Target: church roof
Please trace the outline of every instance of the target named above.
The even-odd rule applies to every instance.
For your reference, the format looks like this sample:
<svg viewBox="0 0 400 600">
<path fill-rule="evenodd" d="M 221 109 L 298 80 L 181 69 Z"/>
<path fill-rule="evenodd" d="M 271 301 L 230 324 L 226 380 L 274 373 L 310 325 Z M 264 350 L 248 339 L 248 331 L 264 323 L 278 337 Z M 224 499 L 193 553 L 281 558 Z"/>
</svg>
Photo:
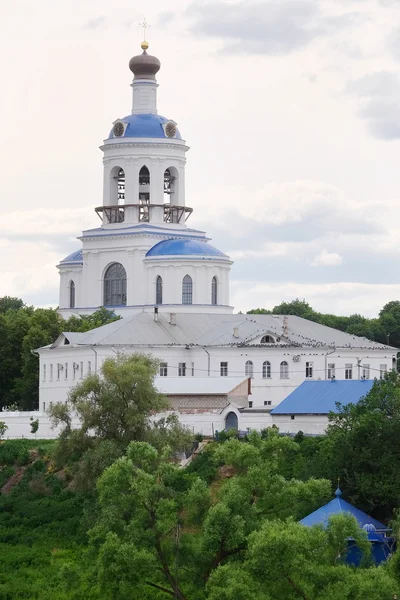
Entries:
<svg viewBox="0 0 400 600">
<path fill-rule="evenodd" d="M 228 258 L 224 253 L 204 241 L 187 239 L 167 239 L 159 242 L 148 251 L 146 257 L 182 256 L 218 257 Z"/>
<path fill-rule="evenodd" d="M 300 521 L 300 523 L 306 526 L 320 525 L 327 526 L 329 518 L 334 515 L 341 514 L 350 514 L 356 518 L 361 528 L 365 528 L 368 533 L 373 532 L 373 528 L 365 527 L 372 524 L 376 532 L 388 531 L 388 528 L 383 524 L 341 498 L 342 493 L 340 489 L 338 488 L 335 493 L 335 498 L 327 504 L 318 509 Z"/>
<path fill-rule="evenodd" d="M 335 404 L 339 402 L 343 405 L 351 403 L 356 403 L 370 391 L 374 382 L 371 380 L 322 380 L 320 381 L 305 381 L 280 403 L 276 408 L 271 411 L 271 415 L 304 414 L 327 414 L 338 411 Z"/>
<path fill-rule="evenodd" d="M 61 259 L 60 264 L 74 263 L 78 264 L 82 264 L 83 260 L 82 249 L 81 249 L 72 253 L 62 260 Z"/>
<path fill-rule="evenodd" d="M 79 343 L 85 345 L 109 345 L 114 346 L 135 345 L 149 348 L 153 345 L 162 346 L 192 345 L 207 346 L 236 346 L 251 347 L 257 344 L 263 335 L 283 336 L 278 344 L 268 344 L 268 347 L 291 347 L 295 346 L 309 349 L 310 354 L 317 347 L 353 348 L 369 350 L 387 350 L 391 355 L 394 349 L 372 341 L 336 330 L 296 316 L 228 314 L 190 313 L 176 313 L 174 325 L 169 322 L 169 314 L 160 312 L 156 322 L 151 312 L 141 312 L 92 330 L 85 335 Z M 171 305 L 171 313 L 175 309 Z"/>
<path fill-rule="evenodd" d="M 169 139 L 166 135 L 163 125 L 166 125 L 170 120 L 163 116 L 156 114 L 132 114 L 120 119 L 120 120 L 127 125 L 124 133 L 121 137 L 115 138 L 112 128 L 107 139 L 122 140 L 125 138 L 162 138 Z M 178 129 L 177 129 L 174 139 L 183 140 Z"/>
</svg>

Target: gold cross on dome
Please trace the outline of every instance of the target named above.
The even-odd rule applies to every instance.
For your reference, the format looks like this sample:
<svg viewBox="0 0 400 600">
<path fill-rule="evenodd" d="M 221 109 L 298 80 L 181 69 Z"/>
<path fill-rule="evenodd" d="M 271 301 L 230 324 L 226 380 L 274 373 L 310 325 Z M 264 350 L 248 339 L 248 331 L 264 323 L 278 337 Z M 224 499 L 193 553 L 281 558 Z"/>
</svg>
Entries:
<svg viewBox="0 0 400 600">
<path fill-rule="evenodd" d="M 145 17 L 142 23 L 139 23 L 139 26 L 143 28 L 143 40 L 145 43 L 146 39 L 146 31 L 150 26 L 147 22 Z"/>
</svg>

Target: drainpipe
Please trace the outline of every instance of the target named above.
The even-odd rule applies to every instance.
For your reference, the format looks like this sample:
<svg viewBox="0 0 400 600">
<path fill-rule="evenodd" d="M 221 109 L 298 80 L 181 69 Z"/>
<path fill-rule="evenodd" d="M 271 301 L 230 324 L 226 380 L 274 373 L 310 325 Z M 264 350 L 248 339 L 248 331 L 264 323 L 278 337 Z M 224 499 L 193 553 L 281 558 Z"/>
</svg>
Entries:
<svg viewBox="0 0 400 600">
<path fill-rule="evenodd" d="M 325 356 L 325 380 L 327 380 L 327 357 L 336 351 L 336 348 L 335 348 L 331 351 L 326 353 Z"/>
<path fill-rule="evenodd" d="M 206 349 L 204 346 L 203 349 L 207 354 L 208 356 L 208 376 L 210 376 L 210 354 Z"/>
<path fill-rule="evenodd" d="M 95 369 L 94 371 L 96 375 L 97 372 L 97 358 L 98 354 L 96 350 L 91 345 L 91 349 L 95 354 Z"/>
</svg>

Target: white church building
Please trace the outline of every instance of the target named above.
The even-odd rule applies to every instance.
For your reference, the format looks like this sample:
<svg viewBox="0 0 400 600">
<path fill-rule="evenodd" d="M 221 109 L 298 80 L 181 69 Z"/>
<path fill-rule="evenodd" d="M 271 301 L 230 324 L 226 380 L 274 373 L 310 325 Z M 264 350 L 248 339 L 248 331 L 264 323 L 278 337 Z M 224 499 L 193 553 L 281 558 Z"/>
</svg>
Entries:
<svg viewBox="0 0 400 600">
<path fill-rule="evenodd" d="M 188 225 L 192 210 L 185 202 L 185 169 L 187 146 L 175 121 L 157 114 L 157 77 L 160 61 L 147 53 L 148 43 L 142 42 L 143 53 L 130 59 L 129 67 L 133 74 L 131 115 L 115 120 L 102 146 L 104 171 L 103 201 L 95 210 L 102 223 L 97 227 L 84 231 L 80 238 L 82 248 L 60 261 L 60 291 L 59 310 L 66 318 L 74 314 L 89 314 L 103 306 L 116 312 L 122 319 L 86 333 L 64 333 L 51 345 L 40 349 L 40 411 L 45 412 L 52 403 L 65 401 L 70 388 L 89 373 L 99 371 L 105 358 L 123 353 L 141 352 L 150 353 L 160 360 L 160 373 L 155 384 L 170 397 L 172 405 L 182 420 L 196 431 L 208 434 L 230 425 L 260 429 L 272 425 L 271 409 L 276 406 L 305 380 L 380 378 L 396 364 L 396 349 L 314 323 L 295 316 L 234 314 L 229 301 L 229 278 L 232 262 L 227 255 L 210 244 L 205 233 Z"/>
</svg>

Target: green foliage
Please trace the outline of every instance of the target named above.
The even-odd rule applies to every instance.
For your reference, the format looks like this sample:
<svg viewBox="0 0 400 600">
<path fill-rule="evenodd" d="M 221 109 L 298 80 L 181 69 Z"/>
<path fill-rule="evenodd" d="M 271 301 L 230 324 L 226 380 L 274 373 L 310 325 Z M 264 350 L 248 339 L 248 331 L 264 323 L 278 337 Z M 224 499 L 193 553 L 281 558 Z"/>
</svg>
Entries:
<svg viewBox="0 0 400 600">
<path fill-rule="evenodd" d="M 329 482 L 312 480 L 306 482 L 287 480 L 278 473 L 279 456 L 290 451 L 291 440 L 282 440 L 278 435 L 264 441 L 258 434 L 252 434 L 246 443 L 233 439 L 207 450 L 193 461 L 193 465 L 184 472 L 168 460 L 169 454 L 161 453 L 145 442 L 133 442 L 129 445 L 126 456 L 120 458 L 103 473 L 98 482 L 100 512 L 98 520 L 90 533 L 92 547 L 97 553 L 97 562 L 100 590 L 104 598 L 154 598 L 155 590 L 166 590 L 182 600 L 197 600 L 212 592 L 211 578 L 226 561 L 243 561 L 248 544 L 249 535 L 260 528 L 263 522 L 289 516 L 302 517 L 329 497 Z M 210 468 L 219 469 L 219 474 L 210 488 L 198 474 L 204 472 L 210 479 Z M 243 582 L 237 581 L 234 589 L 227 598 L 234 596 L 245 589 Z M 136 568 L 126 568 L 129 563 Z"/>
<path fill-rule="evenodd" d="M 37 409 L 38 405 L 38 389 L 39 385 L 38 374 L 39 363 L 38 357 L 33 351 L 38 348 L 54 341 L 62 331 L 86 331 L 113 321 L 119 318 L 112 312 L 102 308 L 91 315 L 74 317 L 64 322 L 55 309 L 36 309 L 26 306 L 20 299 L 7 297 L 0 298 L 0 338 L 2 342 L 0 350 L 0 408 L 12 406 L 26 410 Z"/>
<path fill-rule="evenodd" d="M 36 434 L 39 428 L 39 419 L 34 420 L 32 416 L 30 419 L 31 423 L 30 422 L 31 432 L 32 434 Z"/>
<path fill-rule="evenodd" d="M 4 436 L 8 428 L 8 427 L 4 421 L 0 421 L 0 439 Z"/>
<path fill-rule="evenodd" d="M 183 428 L 175 415 L 152 423 L 152 415 L 168 408 L 168 401 L 154 388 L 154 378 L 158 370 L 158 362 L 146 355 L 134 354 L 128 356 L 122 355 L 104 360 L 100 374 L 94 374 L 88 377 L 71 390 L 66 404 L 57 404 L 52 407 L 50 414 L 54 424 L 63 426 L 56 451 L 55 460 L 58 465 L 78 463 L 75 466 L 75 483 L 79 488 L 92 489 L 100 473 L 123 453 L 130 442 L 134 440 L 148 440 L 157 448 L 169 447 L 173 452 L 189 447 L 190 437 L 188 431 Z M 77 414 L 80 421 L 80 428 L 71 429 L 72 413 Z"/>
<path fill-rule="evenodd" d="M 331 314 L 320 313 L 314 310 L 305 299 L 301 300 L 298 298 L 290 302 L 283 302 L 275 307 L 271 310 L 259 308 L 248 311 L 248 314 L 269 314 L 294 315 L 358 336 L 382 343 L 389 343 L 396 347 L 400 347 L 400 301 L 393 301 L 386 304 L 380 312 L 378 318 L 366 318 L 358 314 L 354 314 L 349 316 L 339 316 Z"/>
</svg>

